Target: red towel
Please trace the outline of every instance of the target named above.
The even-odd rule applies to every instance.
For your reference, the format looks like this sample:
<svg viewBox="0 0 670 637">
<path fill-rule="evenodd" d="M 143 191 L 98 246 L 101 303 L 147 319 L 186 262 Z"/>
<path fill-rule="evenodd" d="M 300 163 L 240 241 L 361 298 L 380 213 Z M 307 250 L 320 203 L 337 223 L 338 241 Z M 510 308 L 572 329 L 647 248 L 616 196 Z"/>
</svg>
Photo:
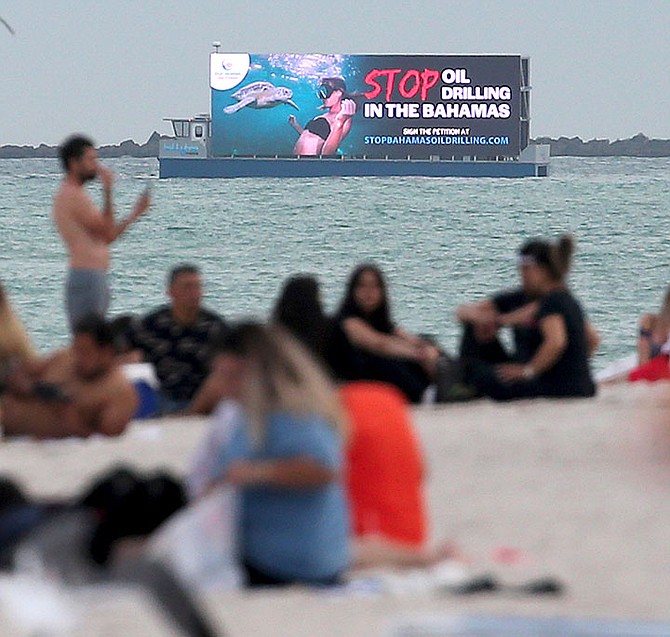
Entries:
<svg viewBox="0 0 670 637">
<path fill-rule="evenodd" d="M 651 382 L 662 380 L 670 379 L 670 364 L 668 355 L 664 354 L 660 354 L 629 372 L 628 380 L 632 382 L 643 380 Z"/>
</svg>

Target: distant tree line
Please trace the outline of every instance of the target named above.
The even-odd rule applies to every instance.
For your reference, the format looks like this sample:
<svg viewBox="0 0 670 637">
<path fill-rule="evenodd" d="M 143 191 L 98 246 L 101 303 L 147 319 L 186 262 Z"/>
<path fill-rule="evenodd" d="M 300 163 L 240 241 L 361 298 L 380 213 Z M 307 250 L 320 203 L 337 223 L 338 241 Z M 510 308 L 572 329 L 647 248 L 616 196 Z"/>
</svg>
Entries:
<svg viewBox="0 0 670 637">
<path fill-rule="evenodd" d="M 98 148 L 98 154 L 102 157 L 120 157 L 124 156 L 137 157 L 157 157 L 159 150 L 159 142 L 161 138 L 158 132 L 153 132 L 145 144 L 139 144 L 132 140 L 126 140 L 117 145 L 103 145 Z M 6 145 L 0 147 L 0 158 L 53 158 L 57 157 L 58 151 L 58 146 L 51 146 L 43 144 L 36 147 L 30 146 Z"/>
<path fill-rule="evenodd" d="M 612 141 L 608 139 L 596 139 L 585 141 L 578 137 L 560 137 L 556 139 L 545 137 L 538 137 L 535 141 L 542 144 L 550 144 L 552 156 L 618 156 L 641 157 L 663 157 L 670 156 L 670 140 L 650 139 L 641 132 L 631 138 Z"/>
</svg>

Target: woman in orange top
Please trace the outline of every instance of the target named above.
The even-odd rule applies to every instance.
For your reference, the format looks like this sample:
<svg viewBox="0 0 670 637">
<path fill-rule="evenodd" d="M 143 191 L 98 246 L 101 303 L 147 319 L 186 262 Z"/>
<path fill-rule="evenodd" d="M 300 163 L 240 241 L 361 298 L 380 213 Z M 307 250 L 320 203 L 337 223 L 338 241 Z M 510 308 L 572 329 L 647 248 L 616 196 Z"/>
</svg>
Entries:
<svg viewBox="0 0 670 637">
<path fill-rule="evenodd" d="M 349 419 L 350 438 L 345 457 L 345 482 L 350 511 L 354 551 L 354 566 L 359 568 L 381 565 L 408 566 L 426 566 L 456 555 L 455 549 L 449 543 L 435 549 L 427 548 L 428 526 L 423 490 L 424 472 L 422 453 L 411 423 L 406 401 L 401 391 L 391 385 L 378 382 L 362 381 L 347 384 L 340 388 L 340 395 Z"/>
</svg>

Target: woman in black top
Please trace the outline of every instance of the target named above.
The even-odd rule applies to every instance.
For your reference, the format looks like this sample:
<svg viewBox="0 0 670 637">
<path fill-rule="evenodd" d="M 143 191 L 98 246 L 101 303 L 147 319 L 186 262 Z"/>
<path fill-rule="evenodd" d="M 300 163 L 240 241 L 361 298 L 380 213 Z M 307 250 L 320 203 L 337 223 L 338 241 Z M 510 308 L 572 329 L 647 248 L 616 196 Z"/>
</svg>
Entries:
<svg viewBox="0 0 670 637">
<path fill-rule="evenodd" d="M 272 321 L 284 327 L 324 364 L 328 365 L 328 351 L 332 330 L 332 321 L 325 315 L 321 300 L 318 282 L 314 276 L 305 274 L 292 276 L 285 281 L 272 313 Z"/>
<path fill-rule="evenodd" d="M 480 392 L 498 400 L 507 400 L 526 397 L 543 396 L 557 397 L 566 396 L 594 396 L 596 389 L 589 369 L 589 358 L 597 346 L 598 336 L 585 318 L 581 306 L 568 289 L 566 282 L 574 251 L 574 242 L 570 235 L 562 235 L 556 244 L 538 240 L 530 241 L 521 248 L 519 262 L 524 289 L 537 298 L 537 308 L 534 318 L 534 325 L 540 333 L 541 340 L 530 359 L 523 363 L 511 362 L 495 366 L 477 362 L 470 365 L 467 378 Z"/>
<path fill-rule="evenodd" d="M 393 384 L 402 390 L 410 401 L 419 402 L 435 373 L 440 351 L 434 345 L 401 329 L 392 322 L 385 280 L 379 268 L 371 264 L 362 264 L 355 269 L 349 279 L 345 296 L 336 318 L 335 333 L 330 356 L 331 363 L 338 377 L 348 380 L 377 380 Z"/>
</svg>

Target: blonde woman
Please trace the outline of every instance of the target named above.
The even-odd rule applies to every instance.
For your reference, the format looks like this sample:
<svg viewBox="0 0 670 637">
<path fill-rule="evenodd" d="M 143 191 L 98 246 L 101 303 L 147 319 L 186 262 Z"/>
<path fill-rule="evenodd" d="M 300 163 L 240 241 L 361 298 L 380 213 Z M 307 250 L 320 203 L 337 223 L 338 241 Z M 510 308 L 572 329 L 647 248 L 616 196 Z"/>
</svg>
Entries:
<svg viewBox="0 0 670 637">
<path fill-rule="evenodd" d="M 249 586 L 273 586 L 300 583 L 323 585 L 336 583 L 348 565 L 348 517 L 340 478 L 344 424 L 339 402 L 333 387 L 320 367 L 296 340 L 279 327 L 266 328 L 257 324 L 245 324 L 232 331 L 219 348 L 219 369 L 226 374 L 226 397 L 239 403 L 238 415 L 226 444 L 209 453 L 209 467 L 194 468 L 210 475 L 204 483 L 213 484 L 222 480 L 241 489 L 241 521 L 239 541 L 242 562 Z M 230 409 L 216 412 L 230 414 Z"/>
<path fill-rule="evenodd" d="M 5 290 L 0 281 L 0 389 L 7 379 L 20 364 L 35 357 L 35 353 L 29 338 L 22 324 L 13 311 Z"/>
</svg>

